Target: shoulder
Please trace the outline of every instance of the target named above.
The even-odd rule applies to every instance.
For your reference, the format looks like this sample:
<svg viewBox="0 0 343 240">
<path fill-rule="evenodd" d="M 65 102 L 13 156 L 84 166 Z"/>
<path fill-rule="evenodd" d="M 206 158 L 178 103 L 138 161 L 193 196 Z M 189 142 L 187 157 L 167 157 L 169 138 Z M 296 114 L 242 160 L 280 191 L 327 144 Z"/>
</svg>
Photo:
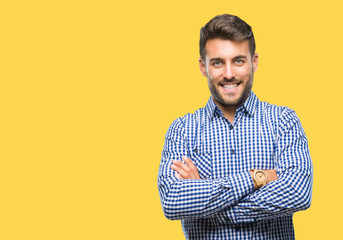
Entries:
<svg viewBox="0 0 343 240">
<path fill-rule="evenodd" d="M 266 109 L 268 114 L 270 116 L 280 120 L 281 121 L 287 121 L 294 118 L 297 118 L 296 114 L 294 110 L 288 107 L 284 106 L 280 106 L 272 104 L 265 102 L 260 102 L 262 107 Z"/>
<path fill-rule="evenodd" d="M 260 112 L 264 112 L 263 113 L 267 119 L 274 126 L 276 131 L 280 134 L 281 134 L 286 131 L 293 127 L 294 125 L 299 124 L 300 126 L 300 121 L 294 110 L 288 107 L 284 106 L 280 106 L 272 104 L 265 102 L 260 102 Z"/>
<path fill-rule="evenodd" d="M 185 115 L 174 120 L 171 124 L 168 130 L 168 132 L 173 131 L 177 131 L 181 133 L 185 133 L 195 128 L 195 126 L 197 126 L 201 120 L 201 118 L 205 116 L 205 108 L 201 108 L 192 113 L 185 114 Z"/>
</svg>

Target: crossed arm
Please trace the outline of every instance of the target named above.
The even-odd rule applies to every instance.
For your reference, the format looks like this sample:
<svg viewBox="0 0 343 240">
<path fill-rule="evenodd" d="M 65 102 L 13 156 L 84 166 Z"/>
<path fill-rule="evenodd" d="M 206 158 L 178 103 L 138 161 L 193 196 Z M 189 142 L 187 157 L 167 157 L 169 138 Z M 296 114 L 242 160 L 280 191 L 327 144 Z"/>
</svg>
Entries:
<svg viewBox="0 0 343 240">
<path fill-rule="evenodd" d="M 180 121 L 174 122 L 168 131 L 162 157 L 158 180 L 161 202 L 166 217 L 170 219 L 199 218 L 204 218 L 215 215 L 219 221 L 234 223 L 250 222 L 290 215 L 297 211 L 306 209 L 310 206 L 312 189 L 312 165 L 308 149 L 306 137 L 297 117 L 283 133 L 276 147 L 276 153 L 277 163 L 274 170 L 267 170 L 269 181 L 266 186 L 256 190 L 252 179 L 251 172 L 246 172 L 218 179 L 200 179 L 197 169 L 188 157 L 187 145 Z M 289 141 L 290 137 L 294 140 Z M 183 159 L 184 163 L 179 160 Z"/>
<path fill-rule="evenodd" d="M 175 177 L 176 177 L 181 180 L 188 179 L 200 179 L 200 177 L 198 171 L 196 167 L 193 163 L 187 156 L 183 156 L 182 159 L 185 163 L 184 163 L 180 161 L 174 160 L 172 165 L 171 166 L 171 170 L 172 168 L 175 172 L 176 170 Z M 277 179 L 277 174 L 276 170 L 264 170 L 267 176 L 267 184 Z M 254 185 L 254 189 L 256 190 L 259 188 L 253 180 Z M 253 179 L 253 170 L 250 170 L 250 174 L 252 179 Z"/>
</svg>

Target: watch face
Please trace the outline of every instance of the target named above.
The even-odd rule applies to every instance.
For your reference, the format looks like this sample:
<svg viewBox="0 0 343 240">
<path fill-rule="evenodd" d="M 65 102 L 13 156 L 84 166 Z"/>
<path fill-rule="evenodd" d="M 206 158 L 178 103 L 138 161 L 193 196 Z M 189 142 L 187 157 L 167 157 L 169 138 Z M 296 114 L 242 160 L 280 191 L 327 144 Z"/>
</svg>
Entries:
<svg viewBox="0 0 343 240">
<path fill-rule="evenodd" d="M 259 171 L 257 172 L 256 172 L 255 176 L 257 181 L 262 182 L 264 182 L 266 179 L 266 175 L 263 173 L 265 172 Z"/>
</svg>

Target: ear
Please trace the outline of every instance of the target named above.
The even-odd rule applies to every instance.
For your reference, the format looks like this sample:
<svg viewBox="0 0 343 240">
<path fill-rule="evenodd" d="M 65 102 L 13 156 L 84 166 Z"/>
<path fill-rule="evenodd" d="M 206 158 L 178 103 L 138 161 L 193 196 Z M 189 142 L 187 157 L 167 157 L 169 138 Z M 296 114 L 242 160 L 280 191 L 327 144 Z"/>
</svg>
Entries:
<svg viewBox="0 0 343 240">
<path fill-rule="evenodd" d="M 253 58 L 253 72 L 255 73 L 257 71 L 258 65 L 258 60 L 259 56 L 256 52 Z"/>
<path fill-rule="evenodd" d="M 199 67 L 201 72 L 204 77 L 207 77 L 206 69 L 206 65 L 205 64 L 201 58 L 200 56 L 199 58 Z"/>
</svg>

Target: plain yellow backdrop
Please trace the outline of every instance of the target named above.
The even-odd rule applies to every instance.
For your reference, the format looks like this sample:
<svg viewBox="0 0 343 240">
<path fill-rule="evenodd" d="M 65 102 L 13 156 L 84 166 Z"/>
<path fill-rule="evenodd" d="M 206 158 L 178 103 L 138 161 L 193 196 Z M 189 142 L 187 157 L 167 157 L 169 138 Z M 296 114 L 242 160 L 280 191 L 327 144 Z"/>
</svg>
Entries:
<svg viewBox="0 0 343 240">
<path fill-rule="evenodd" d="M 313 202 L 309 210 L 295 214 L 294 221 L 297 239 L 339 239 L 341 232 L 342 201 L 340 197 L 343 165 L 341 155 L 342 111 L 342 6 L 339 1 L 301 1 L 297 0 L 281 1 L 179 1 L 2 1 L 0 5 L 0 109 L 1 115 L 0 140 L 0 239 L 8 240 L 17 239 L 184 239 L 179 221 L 170 221 L 164 218 L 160 204 L 157 187 L 157 173 L 165 134 L 173 119 L 204 106 L 210 95 L 206 83 L 198 68 L 198 41 L 200 28 L 215 15 L 226 13 L 238 15 L 253 27 L 260 59 L 259 68 L 255 75 L 253 89 L 260 100 L 293 108 L 300 118 L 308 138 L 314 166 Z"/>
</svg>

